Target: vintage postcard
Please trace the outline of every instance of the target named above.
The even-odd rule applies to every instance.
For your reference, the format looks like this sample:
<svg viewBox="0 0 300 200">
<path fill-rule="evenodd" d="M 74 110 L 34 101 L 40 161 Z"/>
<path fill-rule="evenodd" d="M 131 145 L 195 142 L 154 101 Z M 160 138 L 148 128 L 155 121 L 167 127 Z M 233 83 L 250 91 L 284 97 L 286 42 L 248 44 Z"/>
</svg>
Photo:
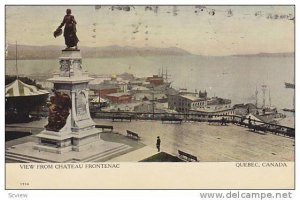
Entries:
<svg viewBox="0 0 300 200">
<path fill-rule="evenodd" d="M 5 5 L 5 159 L 6 189 L 294 189 L 295 174 L 295 7 L 291 5 L 226 5 L 87 5 L 81 6 Z"/>
</svg>

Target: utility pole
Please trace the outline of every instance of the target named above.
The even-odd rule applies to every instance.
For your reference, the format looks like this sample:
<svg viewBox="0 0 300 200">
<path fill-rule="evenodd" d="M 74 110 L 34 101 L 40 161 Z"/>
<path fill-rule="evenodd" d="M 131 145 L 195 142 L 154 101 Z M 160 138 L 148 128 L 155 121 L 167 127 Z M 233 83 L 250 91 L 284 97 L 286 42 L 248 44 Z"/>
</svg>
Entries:
<svg viewBox="0 0 300 200">
<path fill-rule="evenodd" d="M 270 88 L 269 89 L 269 103 L 270 105 L 269 106 L 271 107 L 271 101 Z"/>
<path fill-rule="evenodd" d="M 168 82 L 168 67 L 166 70 L 166 82 Z"/>
<path fill-rule="evenodd" d="M 262 85 L 263 99 L 263 109 L 265 106 L 265 96 L 267 85 Z"/>
<path fill-rule="evenodd" d="M 154 86 L 152 86 L 152 115 L 153 113 L 152 117 L 154 121 L 155 112 L 155 108 L 154 105 L 155 107 L 154 100 Z"/>
<path fill-rule="evenodd" d="M 256 85 L 255 98 L 255 105 L 257 109 L 258 106 L 258 94 L 257 87 Z"/>
<path fill-rule="evenodd" d="M 18 57 L 17 52 L 17 40 L 16 43 L 16 56 L 15 60 L 16 70 L 16 74 L 17 80 L 19 78 L 18 73 L 17 59 L 17 55 Z"/>
</svg>

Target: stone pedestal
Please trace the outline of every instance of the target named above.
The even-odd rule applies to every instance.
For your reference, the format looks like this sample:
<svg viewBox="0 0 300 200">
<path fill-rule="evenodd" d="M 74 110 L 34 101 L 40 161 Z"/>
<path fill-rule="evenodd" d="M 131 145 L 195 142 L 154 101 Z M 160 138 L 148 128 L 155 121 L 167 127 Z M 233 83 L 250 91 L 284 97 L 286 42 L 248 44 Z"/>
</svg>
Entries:
<svg viewBox="0 0 300 200">
<path fill-rule="evenodd" d="M 100 140 L 100 131 L 95 128 L 91 128 L 93 129 L 83 130 L 77 133 L 57 133 L 48 131 L 44 131 L 37 135 L 36 136 L 39 140 L 38 145 L 37 143 L 33 148 L 41 151 L 45 151 L 59 154 L 71 151 L 80 151 L 84 150 L 88 148 L 92 145 Z"/>
<path fill-rule="evenodd" d="M 80 151 L 86 149 L 95 142 L 100 141 L 100 131 L 94 127 L 95 125 L 91 118 L 89 110 L 88 93 L 88 82 L 93 78 L 88 77 L 87 73 L 82 70 L 82 60 L 80 50 L 63 50 L 60 59 L 59 57 L 60 71 L 54 75 L 54 77 L 48 80 L 54 84 L 54 90 L 59 93 L 68 95 L 71 100 L 71 106 L 70 113 L 66 121 L 65 126 L 58 131 L 45 130 L 36 136 L 39 138 L 39 143 L 33 147 L 38 150 L 56 153 L 62 153 L 70 151 Z"/>
</svg>

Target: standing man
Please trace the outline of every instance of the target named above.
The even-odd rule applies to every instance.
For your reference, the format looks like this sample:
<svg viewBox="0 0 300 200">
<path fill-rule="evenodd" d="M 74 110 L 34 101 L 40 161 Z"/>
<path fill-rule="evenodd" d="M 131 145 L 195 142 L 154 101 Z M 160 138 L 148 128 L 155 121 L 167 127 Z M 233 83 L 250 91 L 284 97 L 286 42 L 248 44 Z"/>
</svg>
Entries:
<svg viewBox="0 0 300 200">
<path fill-rule="evenodd" d="M 159 135 L 157 138 L 156 146 L 158 150 L 159 153 L 160 151 L 160 145 L 161 141 Z"/>
</svg>

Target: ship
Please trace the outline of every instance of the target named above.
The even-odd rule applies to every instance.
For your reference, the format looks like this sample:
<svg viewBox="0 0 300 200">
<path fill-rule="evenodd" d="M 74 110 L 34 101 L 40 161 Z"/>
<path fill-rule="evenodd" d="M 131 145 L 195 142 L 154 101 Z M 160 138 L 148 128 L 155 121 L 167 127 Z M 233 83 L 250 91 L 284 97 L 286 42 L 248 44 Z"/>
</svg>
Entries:
<svg viewBox="0 0 300 200">
<path fill-rule="evenodd" d="M 294 106 L 295 108 L 294 104 L 295 106 L 295 94 L 294 92 L 293 104 L 293 108 L 286 108 L 282 109 L 283 111 L 288 112 L 293 112 L 294 114 L 295 111 Z M 285 88 L 292 89 L 294 90 L 295 88 L 295 84 L 291 83 L 289 83 L 285 82 Z"/>
<path fill-rule="evenodd" d="M 295 109 L 291 109 L 285 108 L 281 110 L 284 110 L 282 111 L 289 112 L 295 112 Z"/>
<path fill-rule="evenodd" d="M 258 107 L 258 92 L 256 87 L 255 95 L 256 103 L 255 101 L 256 113 L 254 113 L 260 116 L 263 117 L 269 121 L 272 121 L 279 118 L 283 118 L 287 117 L 283 114 L 278 112 L 277 108 L 271 104 L 271 92 L 270 87 L 264 84 L 261 86 L 262 90 L 262 98 L 263 96 L 262 102 L 262 106 L 260 107 Z M 269 105 L 267 105 L 266 98 L 266 94 L 267 90 L 269 94 Z"/>
<path fill-rule="evenodd" d="M 155 90 L 163 91 L 167 90 L 171 88 L 172 81 L 169 81 L 170 75 L 169 73 L 168 75 L 168 71 L 166 68 L 165 72 L 163 67 L 162 67 L 160 72 L 160 69 L 158 75 L 153 75 L 152 77 L 148 77 L 147 80 L 153 88 Z"/>
<path fill-rule="evenodd" d="M 285 87 L 288 88 L 295 89 L 295 84 L 285 82 Z"/>
</svg>

